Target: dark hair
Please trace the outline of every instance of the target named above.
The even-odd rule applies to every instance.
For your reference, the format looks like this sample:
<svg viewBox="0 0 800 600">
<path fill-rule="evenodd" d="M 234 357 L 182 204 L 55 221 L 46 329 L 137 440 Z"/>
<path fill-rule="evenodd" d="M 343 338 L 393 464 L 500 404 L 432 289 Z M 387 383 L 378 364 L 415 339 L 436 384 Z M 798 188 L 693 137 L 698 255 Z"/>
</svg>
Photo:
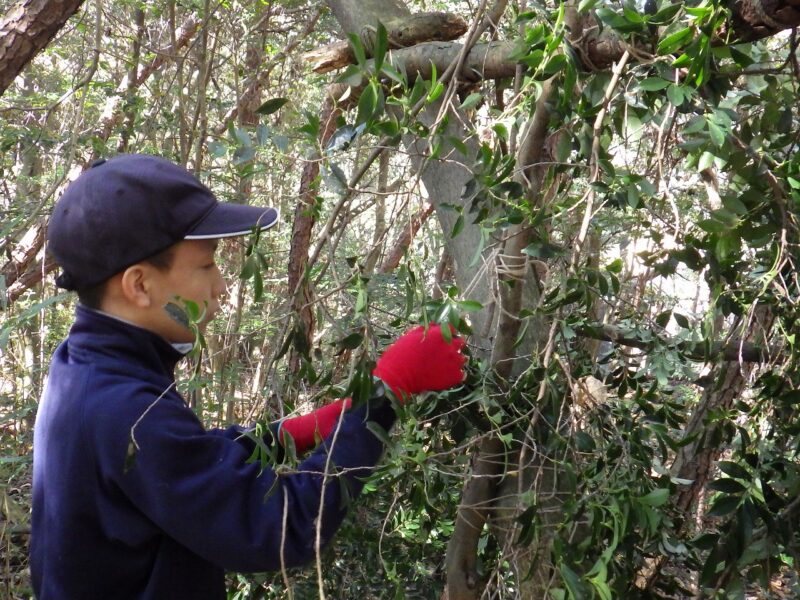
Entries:
<svg viewBox="0 0 800 600">
<path fill-rule="evenodd" d="M 81 304 L 85 306 L 96 310 L 100 309 L 105 295 L 108 279 L 90 288 L 77 290 L 78 299 Z M 154 267 L 160 271 L 166 271 L 171 267 L 174 257 L 174 246 L 171 246 L 166 249 L 156 254 L 141 261 Z"/>
</svg>

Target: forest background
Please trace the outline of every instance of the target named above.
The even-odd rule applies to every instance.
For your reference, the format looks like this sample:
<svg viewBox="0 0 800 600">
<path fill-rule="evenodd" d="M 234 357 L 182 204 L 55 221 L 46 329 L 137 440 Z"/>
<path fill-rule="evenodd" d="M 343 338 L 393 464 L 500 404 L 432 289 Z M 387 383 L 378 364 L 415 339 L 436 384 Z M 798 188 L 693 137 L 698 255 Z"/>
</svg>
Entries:
<svg viewBox="0 0 800 600">
<path fill-rule="evenodd" d="M 800 103 L 796 0 L 445 1 L 93 0 L 0 0 L 0 425 L 0 597 L 30 597 L 27 558 L 33 425 L 50 355 L 68 331 L 76 299 L 54 288 L 55 267 L 43 241 L 49 214 L 65 185 L 96 159 L 126 151 L 159 154 L 187 166 L 226 201 L 279 207 L 282 226 L 261 237 L 223 244 L 220 259 L 231 284 L 224 310 L 181 375 L 186 396 L 208 427 L 280 418 L 368 388 L 370 367 L 380 349 L 413 323 L 449 322 L 469 340 L 469 378 L 453 392 L 426 396 L 404 411 L 381 465 L 329 550 L 308 568 L 277 574 L 229 575 L 230 598 L 572 598 L 800 598 L 797 564 L 800 559 L 800 377 L 797 340 Z"/>
</svg>

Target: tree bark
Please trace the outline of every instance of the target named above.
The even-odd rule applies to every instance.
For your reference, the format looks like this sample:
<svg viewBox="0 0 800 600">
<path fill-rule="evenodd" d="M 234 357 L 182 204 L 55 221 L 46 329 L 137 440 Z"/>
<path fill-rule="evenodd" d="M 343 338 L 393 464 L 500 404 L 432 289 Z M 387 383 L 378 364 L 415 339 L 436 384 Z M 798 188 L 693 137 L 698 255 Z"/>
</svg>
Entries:
<svg viewBox="0 0 800 600">
<path fill-rule="evenodd" d="M 512 453 L 493 431 L 488 438 L 482 442 L 477 455 L 477 464 L 490 463 L 477 476 L 485 481 L 477 481 L 475 472 L 469 477 L 462 493 L 462 504 L 448 548 L 446 568 L 447 576 L 448 600 L 477 600 L 482 591 L 475 583 L 474 566 L 477 560 L 478 544 L 483 525 L 495 511 L 497 495 L 507 498 L 503 519 L 497 520 L 502 529 L 492 528 L 498 539 L 503 539 L 508 530 L 507 524 L 516 516 L 519 495 L 517 488 L 498 495 L 495 488 Z M 528 356 L 529 352 L 518 347 L 518 338 L 522 322 L 519 316 L 523 308 L 533 306 L 538 299 L 538 288 L 532 286 L 531 265 L 523 251 L 530 242 L 530 229 L 516 224 L 509 229 L 496 260 L 495 270 L 498 287 L 499 311 L 492 349 L 491 363 L 501 385 L 508 386 L 512 377 L 520 368 L 519 356 Z M 536 104 L 536 108 L 524 131 L 517 155 L 517 163 L 520 167 L 517 179 L 523 186 L 533 206 L 537 206 L 542 195 L 543 174 L 545 169 L 541 165 L 550 114 L 548 106 L 554 90 L 552 83 L 547 81 Z M 511 565 L 519 572 L 526 572 L 527 568 L 517 565 Z M 500 486 L 507 487 L 504 481 Z"/>
<path fill-rule="evenodd" d="M 131 63 L 127 78 L 127 84 L 125 94 L 125 105 L 123 110 L 125 122 L 122 131 L 119 144 L 117 148 L 118 152 L 126 152 L 128 147 L 130 137 L 133 133 L 136 112 L 133 105 L 137 88 L 136 83 L 138 79 L 138 73 L 141 56 L 141 47 L 145 32 L 145 11 L 141 8 L 136 8 L 134 17 L 136 24 L 136 35 L 132 43 L 131 50 Z"/>
<path fill-rule="evenodd" d="M 715 385 L 706 387 L 698 404 L 684 430 L 684 438 L 688 439 L 697 436 L 692 442 L 681 447 L 671 468 L 674 477 L 693 481 L 680 490 L 676 503 L 677 508 L 683 513 L 687 522 L 698 496 L 710 479 L 713 463 L 720 457 L 719 442 L 708 443 L 718 437 L 716 433 L 721 425 L 717 421 L 709 425 L 707 418 L 711 411 L 726 410 L 731 408 L 734 402 L 740 395 L 753 368 L 753 364 L 734 362 L 727 362 L 718 365 L 715 370 Z M 744 327 L 745 333 L 744 337 L 749 343 L 756 339 L 765 339 L 771 330 L 774 317 L 768 307 L 760 304 L 753 313 L 751 322 Z"/>
<path fill-rule="evenodd" d="M 376 27 L 379 21 L 385 23 L 397 22 L 406 19 L 412 15 L 403 0 L 327 0 L 326 3 L 333 13 L 342 30 L 346 34 L 354 33 L 360 35 L 363 30 Z"/>
<path fill-rule="evenodd" d="M 383 274 L 388 273 L 394 270 L 399 266 L 400 262 L 407 251 L 415 235 L 433 212 L 433 205 L 427 204 L 412 217 L 408 226 L 403 228 L 377 271 Z"/>
<path fill-rule="evenodd" d="M 43 218 L 36 222 L 15 246 L 11 254 L 10 260 L 0 270 L 0 274 L 4 279 L 4 284 L 6 288 L 11 287 L 28 269 L 42 248 L 44 243 L 45 231 L 45 224 Z"/>
<path fill-rule="evenodd" d="M 308 160 L 303 168 L 299 191 L 299 201 L 296 206 L 293 222 L 288 265 L 288 289 L 291 296 L 292 307 L 306 339 L 306 347 L 311 348 L 316 322 L 313 306 L 313 294 L 307 277 L 306 268 L 308 264 L 312 230 L 316 221 L 316 208 L 320 167 L 322 157 L 321 153 L 335 131 L 337 119 L 342 111 L 328 95 L 322 108 L 318 138 L 318 150 Z M 291 369 L 295 370 L 299 365 L 297 356 L 293 354 L 290 360 Z"/>
<path fill-rule="evenodd" d="M 457 60 L 463 49 L 463 44 L 456 42 L 425 42 L 412 47 L 393 50 L 387 60 L 396 68 L 405 70 L 411 82 L 417 77 L 429 79 L 432 73 L 432 63 L 440 74 Z M 455 76 L 461 81 L 476 82 L 488 79 L 500 79 L 514 76 L 517 63 L 509 58 L 517 46 L 516 41 L 500 41 L 495 42 L 475 44 L 467 55 L 462 68 Z"/>
<path fill-rule="evenodd" d="M 800 26 L 800 3 L 796 0 L 735 0 L 729 4 L 731 12 L 731 18 L 729 27 L 733 35 L 733 43 L 739 43 L 750 42 L 769 37 L 783 30 L 795 28 Z"/>
<path fill-rule="evenodd" d="M 398 22 L 386 23 L 389 48 L 402 48 L 433 40 L 446 41 L 457 39 L 467 30 L 467 25 L 462 17 L 448 13 L 435 12 L 433 13 L 416 13 Z M 350 42 L 340 41 L 308 52 L 303 55 L 304 60 L 311 63 L 312 70 L 318 73 L 326 73 L 356 62 Z M 375 36 L 373 31 L 369 30 L 370 36 L 362 40 L 369 58 L 373 55 L 371 50 L 374 43 Z"/>
<path fill-rule="evenodd" d="M 55 270 L 58 266 L 54 259 L 50 255 L 46 255 L 44 261 L 39 260 L 18 277 L 14 284 L 8 287 L 6 294 L 6 298 L 5 305 L 7 306 L 13 303 L 26 291 L 35 285 L 42 281 L 43 277 Z"/>
<path fill-rule="evenodd" d="M 22 0 L 11 8 L 0 20 L 0 97 L 24 68 L 50 41 L 82 4 L 83 0 Z"/>
</svg>

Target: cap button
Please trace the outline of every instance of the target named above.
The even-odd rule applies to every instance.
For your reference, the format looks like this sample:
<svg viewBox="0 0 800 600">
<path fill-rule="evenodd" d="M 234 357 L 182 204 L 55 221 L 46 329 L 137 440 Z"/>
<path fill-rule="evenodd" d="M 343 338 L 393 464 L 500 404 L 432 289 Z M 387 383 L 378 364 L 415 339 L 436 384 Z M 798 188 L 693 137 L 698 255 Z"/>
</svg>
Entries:
<svg viewBox="0 0 800 600">
<path fill-rule="evenodd" d="M 96 160 L 90 165 L 90 168 L 94 168 L 103 164 L 107 162 L 105 158 L 101 158 Z"/>
</svg>

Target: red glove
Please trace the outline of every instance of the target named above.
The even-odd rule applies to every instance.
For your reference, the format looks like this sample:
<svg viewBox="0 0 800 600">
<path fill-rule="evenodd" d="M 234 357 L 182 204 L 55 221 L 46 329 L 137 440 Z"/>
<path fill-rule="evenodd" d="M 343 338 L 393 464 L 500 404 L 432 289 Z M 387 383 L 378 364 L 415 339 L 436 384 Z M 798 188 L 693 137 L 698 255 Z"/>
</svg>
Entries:
<svg viewBox="0 0 800 600">
<path fill-rule="evenodd" d="M 281 422 L 279 428 L 279 442 L 285 446 L 285 436 L 287 432 L 292 438 L 297 452 L 301 453 L 317 445 L 317 438 L 324 439 L 332 432 L 339 420 L 341 413 L 350 408 L 352 399 L 346 398 L 331 403 L 305 415 L 289 418 Z"/>
<path fill-rule="evenodd" d="M 444 339 L 439 325 L 432 325 L 426 330 L 421 326 L 409 331 L 392 344 L 379 359 L 373 373 L 389 386 L 394 394 L 402 401 L 409 395 L 425 391 L 434 391 L 443 390 L 454 386 L 464 379 L 463 367 L 466 359 L 461 351 L 465 344 L 463 339 L 454 336 L 450 342 Z"/>
</svg>

